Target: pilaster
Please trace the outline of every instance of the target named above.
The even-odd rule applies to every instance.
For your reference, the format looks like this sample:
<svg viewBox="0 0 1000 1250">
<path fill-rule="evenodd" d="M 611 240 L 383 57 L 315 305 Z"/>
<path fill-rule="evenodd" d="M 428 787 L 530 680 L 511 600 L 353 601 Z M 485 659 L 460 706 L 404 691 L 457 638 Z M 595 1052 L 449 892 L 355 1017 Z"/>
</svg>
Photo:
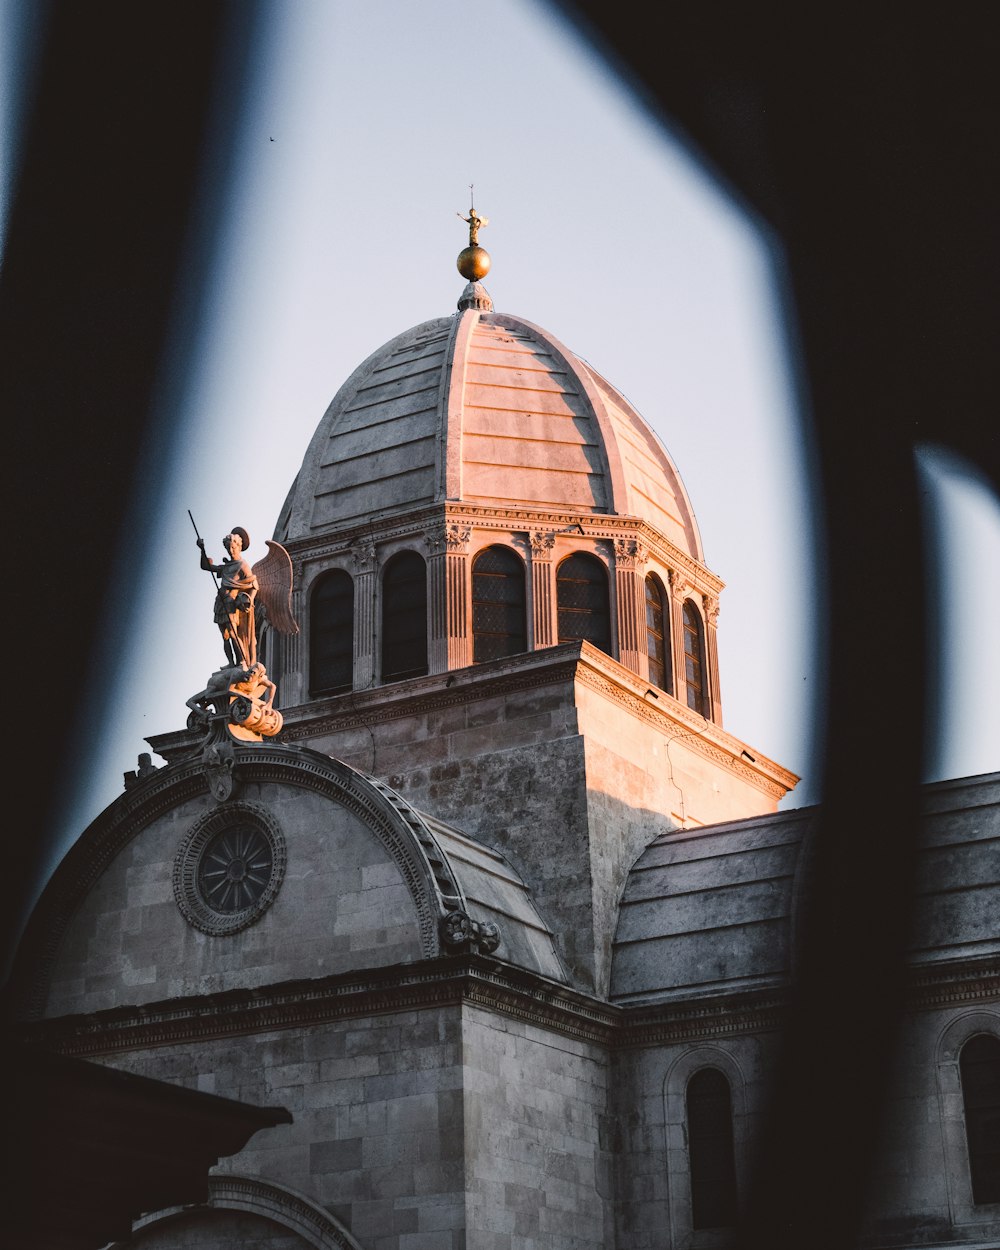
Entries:
<svg viewBox="0 0 1000 1250">
<path fill-rule="evenodd" d="M 648 678 L 648 660 L 644 589 L 642 579 L 642 571 L 647 553 L 634 538 L 617 537 L 614 541 L 616 608 L 619 662 L 641 676 Z"/>
<path fill-rule="evenodd" d="M 471 663 L 471 644 L 468 601 L 470 526 L 457 523 L 447 523 L 430 540 L 429 570 L 430 606 L 429 671 L 433 673 L 465 667 Z"/>
<path fill-rule="evenodd" d="M 536 530 L 530 531 L 532 608 L 531 619 L 533 637 L 528 642 L 533 650 L 553 645 L 556 640 L 554 619 L 555 615 L 552 560 L 556 536 L 553 531 Z"/>
<path fill-rule="evenodd" d="M 354 627 L 353 682 L 355 690 L 366 689 L 373 685 L 375 680 L 375 630 L 376 550 L 373 542 L 365 542 L 353 548 L 352 553 L 355 568 L 354 579 Z"/>
<path fill-rule="evenodd" d="M 671 656 L 675 695 L 681 703 L 687 704 L 686 660 L 684 643 L 683 606 L 685 599 L 691 595 L 691 585 L 678 573 L 672 569 L 669 574 Z"/>
<path fill-rule="evenodd" d="M 708 675 L 710 706 L 710 718 L 715 724 L 722 725 L 721 688 L 719 673 L 717 638 L 719 611 L 719 599 L 716 595 L 704 594 L 703 599 L 705 627 L 706 662 L 708 670 Z"/>
</svg>

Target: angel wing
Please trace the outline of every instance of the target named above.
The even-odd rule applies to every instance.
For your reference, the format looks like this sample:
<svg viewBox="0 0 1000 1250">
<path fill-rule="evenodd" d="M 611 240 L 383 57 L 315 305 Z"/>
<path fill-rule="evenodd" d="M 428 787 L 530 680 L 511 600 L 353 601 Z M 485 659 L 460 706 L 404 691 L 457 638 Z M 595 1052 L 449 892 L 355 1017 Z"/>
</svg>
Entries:
<svg viewBox="0 0 1000 1250">
<path fill-rule="evenodd" d="M 252 570 L 259 582 L 258 600 L 263 603 L 268 623 L 279 633 L 287 635 L 299 634 L 299 627 L 292 613 L 292 561 L 285 548 L 275 541 L 265 540 L 269 553 L 252 566 Z"/>
</svg>

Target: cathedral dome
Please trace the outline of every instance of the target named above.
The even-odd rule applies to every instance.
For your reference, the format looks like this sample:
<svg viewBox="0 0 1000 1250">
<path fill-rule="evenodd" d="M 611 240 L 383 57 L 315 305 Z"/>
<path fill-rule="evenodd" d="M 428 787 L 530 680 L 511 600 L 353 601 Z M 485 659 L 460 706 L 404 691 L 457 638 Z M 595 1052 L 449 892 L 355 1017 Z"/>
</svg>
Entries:
<svg viewBox="0 0 1000 1250">
<path fill-rule="evenodd" d="M 316 430 L 282 515 L 283 539 L 293 541 L 356 526 L 368 519 L 447 502 L 574 514 L 626 516 L 646 522 L 684 554 L 700 562 L 704 559 L 696 519 L 677 469 L 653 430 L 618 390 L 548 332 L 518 317 L 482 309 L 490 303 L 479 285 L 470 283 L 457 314 L 428 321 L 400 334 L 367 358 L 341 387 Z"/>
</svg>

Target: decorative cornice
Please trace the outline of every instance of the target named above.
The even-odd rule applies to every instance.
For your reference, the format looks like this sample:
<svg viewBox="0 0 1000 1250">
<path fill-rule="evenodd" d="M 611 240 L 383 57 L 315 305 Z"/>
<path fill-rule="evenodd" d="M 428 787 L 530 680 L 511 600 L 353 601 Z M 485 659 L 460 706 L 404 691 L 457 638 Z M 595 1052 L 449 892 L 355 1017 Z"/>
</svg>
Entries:
<svg viewBox="0 0 1000 1250">
<path fill-rule="evenodd" d="M 908 1010 L 925 1010 L 972 1003 L 994 1002 L 1000 1000 L 1000 959 L 994 956 L 983 960 L 966 960 L 953 963 L 913 965 L 907 970 L 907 991 L 906 1006 Z"/>
<path fill-rule="evenodd" d="M 558 682 L 571 681 L 577 669 L 579 643 L 564 644 L 563 654 L 553 663 L 553 648 L 475 665 L 474 669 L 458 670 L 376 688 L 328 698 L 287 711 L 280 740 L 290 742 L 313 739 L 327 733 L 392 721 L 449 707 L 459 706 L 501 693 L 532 689 Z M 469 674 L 469 680 L 455 680 L 450 686 L 445 683 L 462 673 Z"/>
<path fill-rule="evenodd" d="M 780 1030 L 793 1003 L 790 984 L 780 981 L 727 993 L 674 996 L 657 1002 L 608 1003 L 493 958 L 476 954 L 441 957 L 415 964 L 176 999 L 21 1024 L 15 1031 L 24 1040 L 68 1055 L 96 1055 L 305 1027 L 337 1020 L 469 1004 L 608 1049 L 631 1049 L 688 1043 Z M 944 967 L 907 968 L 905 1010 L 930 1010 L 1000 1000 L 1000 963 L 972 959 Z"/>
<path fill-rule="evenodd" d="M 483 955 L 445 956 L 420 963 L 285 983 L 257 989 L 243 989 L 103 1011 L 98 1013 L 25 1023 L 19 1031 L 23 1037 L 67 1054 L 96 1054 L 296 1028 L 336 1020 L 471 1003 L 486 1007 L 604 1045 L 610 1045 L 618 1010 L 563 986 Z"/>
<path fill-rule="evenodd" d="M 484 698 L 578 680 L 669 736 L 683 736 L 690 747 L 777 800 L 794 787 L 798 777 L 755 750 L 756 766 L 744 762 L 740 753 L 744 744 L 665 693 L 654 706 L 643 697 L 648 684 L 611 657 L 587 643 L 573 642 L 442 673 L 331 697 L 283 710 L 284 728 L 269 746 L 310 741 L 352 728 L 365 728 L 478 701 Z M 152 747 L 167 759 L 175 759 L 192 749 L 195 741 L 189 733 L 180 732 L 149 739 Z"/>
<path fill-rule="evenodd" d="M 423 548 L 426 536 L 442 523 L 468 526 L 473 529 L 502 532 L 519 531 L 528 535 L 548 531 L 554 536 L 578 525 L 584 537 L 596 539 L 632 539 L 645 551 L 647 559 L 654 560 L 666 569 L 683 574 L 691 588 L 701 593 L 720 593 L 725 584 L 718 576 L 645 521 L 638 518 L 613 514 L 587 513 L 528 507 L 476 505 L 460 502 L 451 502 L 422 506 L 403 513 L 371 518 L 330 533 L 283 541 L 294 561 L 301 560 L 303 566 L 332 557 L 347 558 L 351 548 L 365 541 L 381 544 L 411 537 Z"/>
<path fill-rule="evenodd" d="M 585 659 L 592 662 L 579 668 L 579 678 L 583 684 L 628 709 L 636 716 L 673 738 L 683 737 L 689 748 L 776 799 L 781 799 L 798 782 L 798 777 L 760 754 L 755 755 L 756 767 L 746 764 L 740 754 L 742 744 L 671 696 L 663 694 L 655 705 L 648 702 L 640 693 L 643 685 L 629 669 L 611 673 L 603 661 L 609 658 L 588 649 Z"/>
</svg>

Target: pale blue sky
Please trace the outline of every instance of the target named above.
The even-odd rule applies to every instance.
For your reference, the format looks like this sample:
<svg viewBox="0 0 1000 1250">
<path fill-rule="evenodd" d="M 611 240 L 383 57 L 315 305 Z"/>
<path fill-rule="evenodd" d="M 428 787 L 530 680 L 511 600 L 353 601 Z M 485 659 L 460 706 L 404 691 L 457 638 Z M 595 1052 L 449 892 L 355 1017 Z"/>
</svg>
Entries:
<svg viewBox="0 0 1000 1250">
<path fill-rule="evenodd" d="M 172 465 L 153 453 L 135 491 L 134 528 L 155 530 L 166 606 L 155 649 L 163 657 L 154 682 L 136 650 L 121 649 L 121 682 L 95 694 L 108 732 L 65 825 L 68 841 L 121 790 L 123 770 L 134 768 L 146 736 L 183 727 L 187 699 L 223 661 L 212 614 L 212 581 L 200 570 L 188 508 L 217 559 L 230 526 L 245 526 L 258 559 L 314 429 L 341 382 L 373 349 L 413 324 L 453 312 L 463 284 L 454 261 L 464 242 L 469 182 L 490 225 L 480 235 L 494 262 L 485 282 L 497 309 L 539 323 L 621 389 L 658 433 L 681 472 L 701 527 L 707 563 L 724 580 L 719 641 L 724 723 L 728 730 L 804 778 L 785 807 L 818 800 L 811 715 L 819 689 L 813 643 L 814 559 L 806 480 L 777 257 L 761 230 L 646 113 L 560 18 L 530 0 L 506 0 L 472 9 L 456 0 L 295 1 L 270 8 L 271 40 L 242 123 L 226 214 L 227 231 L 214 256 L 197 258 L 212 294 L 201 314 L 186 290 L 177 299 L 178 344 L 186 334 L 198 344 L 194 357 L 176 351 L 164 365 L 159 399 L 183 449 Z M 964 632 L 952 648 L 977 657 L 975 683 L 954 681 L 943 750 L 932 777 L 973 774 L 1000 767 L 1000 736 L 993 710 L 1000 702 L 996 638 L 1000 638 L 1000 511 L 947 463 L 936 497 L 957 522 L 959 539 L 945 565 L 950 595 Z M 7 0 L 0 13 L 10 27 L 14 6 Z M 2 101 L 11 134 L 10 94 Z"/>
</svg>

